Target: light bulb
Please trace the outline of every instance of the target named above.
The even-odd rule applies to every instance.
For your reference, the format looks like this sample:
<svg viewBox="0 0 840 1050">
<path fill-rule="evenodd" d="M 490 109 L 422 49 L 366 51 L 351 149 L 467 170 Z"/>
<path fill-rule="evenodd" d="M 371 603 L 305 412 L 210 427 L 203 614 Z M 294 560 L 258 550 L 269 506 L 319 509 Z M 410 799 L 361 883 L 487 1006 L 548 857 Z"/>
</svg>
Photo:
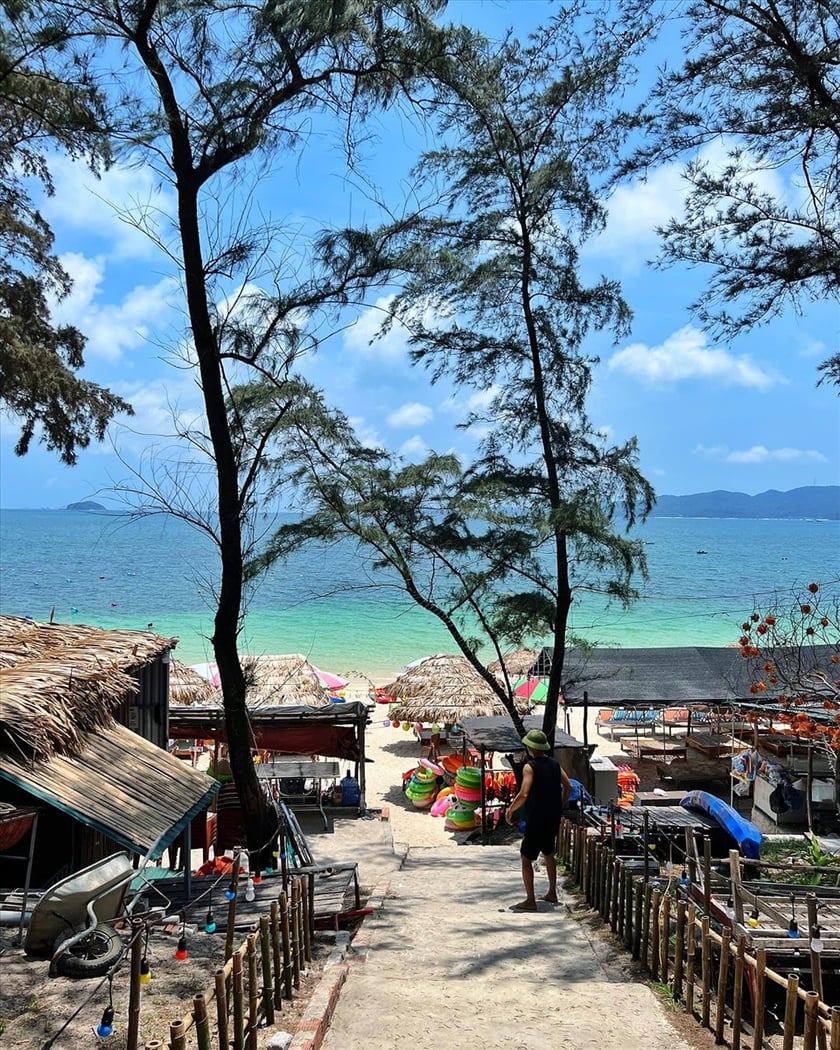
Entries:
<svg viewBox="0 0 840 1050">
<path fill-rule="evenodd" d="M 798 924 L 795 919 L 791 919 L 789 924 L 789 928 L 788 932 L 790 938 L 795 939 L 799 937 L 799 933 Z"/>
<path fill-rule="evenodd" d="M 113 1029 L 114 1011 L 113 1007 L 109 1005 L 103 1012 L 102 1019 L 96 1029 L 96 1035 L 100 1038 L 105 1039 L 110 1037 L 113 1033 Z"/>
<path fill-rule="evenodd" d="M 232 879 L 226 892 L 225 890 L 224 896 L 227 901 L 233 901 L 237 896 L 235 883 Z"/>
<path fill-rule="evenodd" d="M 253 881 L 255 885 L 262 883 L 262 873 L 258 868 L 254 873 L 253 877 Z"/>
<path fill-rule="evenodd" d="M 144 985 L 150 983 L 152 979 L 152 974 L 147 959 L 144 957 L 141 962 L 139 981 L 141 985 Z"/>
<path fill-rule="evenodd" d="M 256 895 L 253 878 L 249 876 L 246 883 L 245 894 L 245 900 L 249 902 L 254 902 Z"/>
<path fill-rule="evenodd" d="M 187 941 L 186 936 L 183 932 L 179 939 L 177 948 L 174 954 L 175 959 L 179 961 L 185 961 L 188 957 Z"/>
<path fill-rule="evenodd" d="M 212 909 L 209 909 L 207 913 L 205 924 L 205 931 L 207 934 L 211 934 L 215 932 L 217 928 L 217 925 L 214 919 Z"/>
</svg>

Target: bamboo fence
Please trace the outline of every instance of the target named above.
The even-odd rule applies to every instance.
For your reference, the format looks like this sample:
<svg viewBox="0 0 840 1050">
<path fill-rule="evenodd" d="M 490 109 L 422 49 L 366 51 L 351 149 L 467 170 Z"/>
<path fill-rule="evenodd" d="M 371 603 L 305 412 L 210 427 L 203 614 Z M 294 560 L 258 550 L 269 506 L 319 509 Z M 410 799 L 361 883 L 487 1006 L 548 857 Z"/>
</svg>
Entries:
<svg viewBox="0 0 840 1050">
<path fill-rule="evenodd" d="M 659 879 L 639 872 L 639 866 L 617 856 L 612 844 L 582 825 L 563 820 L 557 856 L 588 903 L 653 981 L 667 985 L 675 1001 L 713 1032 L 716 1044 L 725 1043 L 724 1031 L 733 1050 L 763 1050 L 768 985 L 775 985 L 784 991 L 784 1014 L 781 1023 L 782 1050 L 793 1050 L 795 1035 L 802 1050 L 840 1050 L 840 1008 L 822 1002 L 820 953 L 807 938 L 802 947 L 810 944 L 811 988 L 803 987 L 799 974 L 781 975 L 767 965 L 767 948 L 747 949 L 746 937 L 724 926 L 720 933 L 711 928 L 711 917 L 676 884 L 672 891 L 657 884 Z"/>
<path fill-rule="evenodd" d="M 272 1026 L 285 1001 L 292 999 L 301 982 L 301 974 L 312 959 L 313 942 L 312 933 L 313 924 L 306 876 L 290 880 L 288 893 L 283 890 L 271 904 L 270 913 L 260 917 L 257 926 L 236 950 L 230 935 L 234 925 L 236 900 L 230 902 L 225 964 L 215 972 L 213 986 L 194 996 L 191 1010 L 181 1018 L 170 1023 L 169 1042 L 155 1041 L 145 1043 L 145 1050 L 232 1050 L 257 1050 L 257 1031 L 263 1025 Z M 126 1050 L 137 1050 L 141 1008 L 139 938 L 134 938 L 129 995 L 129 1027 Z"/>
</svg>

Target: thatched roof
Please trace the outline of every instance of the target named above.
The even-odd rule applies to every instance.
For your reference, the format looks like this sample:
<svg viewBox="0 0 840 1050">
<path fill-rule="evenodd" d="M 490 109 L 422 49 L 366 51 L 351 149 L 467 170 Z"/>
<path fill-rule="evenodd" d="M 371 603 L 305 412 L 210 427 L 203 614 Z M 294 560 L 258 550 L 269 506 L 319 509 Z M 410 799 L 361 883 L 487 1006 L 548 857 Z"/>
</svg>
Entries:
<svg viewBox="0 0 840 1050">
<path fill-rule="evenodd" d="M 285 654 L 287 655 L 249 657 L 242 661 L 248 684 L 247 703 L 249 708 L 284 705 L 284 704 L 307 705 L 318 707 L 330 705 L 328 693 L 313 667 L 302 654 Z"/>
<path fill-rule="evenodd" d="M 512 682 L 527 676 L 528 672 L 539 656 L 541 650 L 532 648 L 521 648 L 504 654 L 503 659 L 508 676 Z M 497 660 L 488 665 L 488 670 L 497 677 L 502 678 L 502 661 Z"/>
<path fill-rule="evenodd" d="M 196 671 L 177 660 L 172 659 L 170 663 L 169 676 L 169 694 L 170 704 L 181 705 L 213 705 L 221 702 L 221 691 L 205 679 Z"/>
<path fill-rule="evenodd" d="M 384 691 L 396 701 L 389 711 L 395 719 L 413 722 L 437 722 L 453 724 L 465 717 L 503 715 L 507 713 L 497 694 L 462 655 L 437 654 L 411 665 L 393 682 L 385 686 Z M 523 711 L 527 710 L 527 701 L 517 700 L 517 708 Z"/>
<path fill-rule="evenodd" d="M 15 756 L 43 758 L 56 754 L 78 754 L 86 733 L 113 725 L 112 711 L 137 691 L 137 683 L 131 672 L 155 660 L 177 644 L 177 640 L 139 631 L 104 631 L 88 626 L 39 623 L 18 617 L 0 616 L 0 750 Z"/>
</svg>

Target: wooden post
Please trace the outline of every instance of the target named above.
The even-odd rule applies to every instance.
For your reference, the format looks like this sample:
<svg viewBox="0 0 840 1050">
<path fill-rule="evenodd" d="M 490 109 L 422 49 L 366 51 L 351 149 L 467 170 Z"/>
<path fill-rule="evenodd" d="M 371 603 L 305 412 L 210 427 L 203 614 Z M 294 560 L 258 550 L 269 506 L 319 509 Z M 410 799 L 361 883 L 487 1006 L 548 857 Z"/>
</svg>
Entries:
<svg viewBox="0 0 840 1050">
<path fill-rule="evenodd" d="M 740 1050 L 741 1043 L 742 1025 L 743 987 L 744 979 L 746 941 L 742 933 L 738 939 L 734 975 L 733 1009 L 732 1050 Z"/>
<path fill-rule="evenodd" d="M 228 905 L 228 909 L 224 958 L 226 962 L 233 956 L 233 944 L 235 932 L 235 923 L 237 906 L 240 864 L 240 857 L 239 850 L 235 850 L 231 878 L 231 888 L 234 894 Z"/>
<path fill-rule="evenodd" d="M 636 960 L 640 959 L 642 939 L 642 917 L 644 892 L 645 888 L 642 881 L 638 880 L 634 885 L 633 929 L 632 944 L 632 957 Z"/>
<path fill-rule="evenodd" d="M 211 1037 L 209 1021 L 207 1014 L 205 998 L 204 993 L 199 993 L 194 996 L 193 1004 L 194 1008 L 194 1016 L 196 1035 L 198 1050 L 210 1050 L 211 1046 Z"/>
<path fill-rule="evenodd" d="M 141 916 L 132 916 L 130 924 L 132 938 L 131 943 L 129 989 L 128 1022 L 126 1040 L 126 1050 L 137 1050 L 139 1038 L 139 1027 L 142 993 L 140 980 L 142 956 L 144 945 L 142 937 L 146 919 Z"/>
<path fill-rule="evenodd" d="M 624 937 L 625 908 L 626 892 L 626 882 L 627 872 L 623 864 L 619 862 L 618 875 L 618 880 L 616 888 L 617 897 L 616 932 L 619 938 L 623 941 Z"/>
<path fill-rule="evenodd" d="M 282 892 L 280 896 L 280 908 L 283 963 L 283 972 L 284 994 L 287 999 L 292 998 L 292 969 L 290 923 L 288 899 L 286 893 Z"/>
<path fill-rule="evenodd" d="M 660 907 L 661 891 L 659 887 L 654 887 L 652 897 L 651 922 L 651 974 L 654 981 L 658 980 L 660 963 Z"/>
<path fill-rule="evenodd" d="M 726 1014 L 726 995 L 728 976 L 731 936 L 731 929 L 725 926 L 722 933 L 722 942 L 720 948 L 720 962 L 718 978 L 715 1032 L 715 1041 L 718 1045 L 724 1042 L 723 1034 Z"/>
<path fill-rule="evenodd" d="M 628 869 L 626 870 L 625 914 L 625 944 L 628 950 L 632 951 L 632 947 L 634 934 L 633 889 L 633 881 L 632 872 Z"/>
<path fill-rule="evenodd" d="M 703 907 L 706 914 L 710 914 L 712 891 L 712 885 L 711 842 L 707 834 L 703 839 Z"/>
<path fill-rule="evenodd" d="M 646 882 L 643 887 L 643 909 L 642 932 L 640 955 L 641 962 L 644 969 L 650 969 L 649 956 L 649 952 L 651 921 L 652 902 L 653 888 L 649 882 Z"/>
<path fill-rule="evenodd" d="M 689 904 L 687 915 L 686 944 L 687 951 L 686 960 L 686 983 L 685 1002 L 686 1012 L 693 1013 L 694 1005 L 695 983 L 696 922 L 696 906 L 693 902 Z"/>
<path fill-rule="evenodd" d="M 248 1037 L 247 1044 L 250 1050 L 257 1050 L 258 1014 L 260 995 L 260 988 L 257 969 L 257 950 L 256 945 L 257 935 L 253 933 L 247 936 L 248 993 L 249 1009 L 248 1016 Z"/>
<path fill-rule="evenodd" d="M 225 968 L 217 970 L 215 974 L 215 994 L 219 1050 L 228 1050 L 229 1043 L 228 1030 L 228 994 Z"/>
<path fill-rule="evenodd" d="M 233 1036 L 233 1044 L 234 1050 L 244 1050 L 245 1039 L 244 1030 L 244 996 L 242 962 L 242 955 L 238 950 L 232 957 L 233 968 L 232 973 L 232 998 L 234 1029 Z"/>
<path fill-rule="evenodd" d="M 311 924 L 313 924 L 314 908 L 314 890 L 315 874 L 311 872 L 306 876 L 305 891 L 302 895 L 302 916 L 303 950 L 304 959 L 308 962 L 312 960 L 312 933 Z"/>
<path fill-rule="evenodd" d="M 789 974 L 787 981 L 787 989 L 785 1011 L 783 1026 L 783 1039 L 782 1044 L 783 1050 L 792 1050 L 794 1042 L 798 996 L 799 976 L 795 974 Z"/>
<path fill-rule="evenodd" d="M 670 935 L 670 919 L 671 899 L 670 895 L 666 893 L 663 898 L 661 910 L 660 959 L 660 971 L 659 978 L 661 982 L 666 983 L 668 979 L 669 965 Z"/>
<path fill-rule="evenodd" d="M 677 905 L 677 911 L 675 945 L 673 989 L 674 998 L 679 1000 L 682 996 L 682 986 L 684 970 L 685 940 L 686 910 L 686 901 L 680 900 Z"/>
<path fill-rule="evenodd" d="M 183 1020 L 178 1020 L 170 1023 L 170 1044 L 171 1050 L 185 1050 L 186 1046 Z"/>
<path fill-rule="evenodd" d="M 739 925 L 744 926 L 744 920 L 743 897 L 741 890 L 741 878 L 740 855 L 737 849 L 729 849 L 730 873 L 730 879 L 733 898 L 733 904 L 735 920 Z"/>
<path fill-rule="evenodd" d="M 612 895 L 610 923 L 612 933 L 617 933 L 618 927 L 619 904 L 621 896 L 620 890 L 621 882 L 621 862 L 617 857 L 613 862 Z"/>
<path fill-rule="evenodd" d="M 819 996 L 816 991 L 807 991 L 805 1000 L 803 1042 L 803 1050 L 816 1050 L 817 1033 L 818 1023 L 818 1012 Z"/>
<path fill-rule="evenodd" d="M 267 1025 L 274 1026 L 274 999 L 272 977 L 272 958 L 268 916 L 262 915 L 259 921 L 259 932 L 261 955 L 262 981 L 262 1001 Z"/>
<path fill-rule="evenodd" d="M 816 894 L 809 892 L 806 899 L 808 921 L 809 951 L 812 976 L 812 989 L 818 994 L 818 1001 L 823 999 L 823 980 L 821 966 L 821 951 L 815 951 L 813 947 L 814 941 L 820 936 L 820 929 L 818 921 L 818 907 Z M 816 1027 L 816 1034 L 819 1050 L 826 1050 L 826 1032 L 824 1026 L 818 1023 Z"/>
<path fill-rule="evenodd" d="M 283 974 L 279 916 L 279 904 L 278 900 L 272 900 L 270 911 L 270 928 L 273 962 L 273 989 L 274 1005 L 277 1010 L 282 1009 L 282 978 Z"/>
<path fill-rule="evenodd" d="M 701 973 L 703 998 L 701 1016 L 701 1023 L 703 1027 L 710 1028 L 711 973 L 711 944 L 709 920 L 709 916 L 704 916 L 702 920 L 701 949 Z"/>
<path fill-rule="evenodd" d="M 300 925 L 300 881 L 296 878 L 292 883 L 291 923 L 292 927 L 292 952 L 293 974 L 293 983 L 295 990 L 300 988 L 300 958 L 301 948 Z"/>
<path fill-rule="evenodd" d="M 755 975 L 756 987 L 753 1020 L 753 1050 L 762 1050 L 764 1035 L 764 1024 L 766 989 L 766 948 L 758 948 L 756 952 L 756 960 Z"/>
</svg>

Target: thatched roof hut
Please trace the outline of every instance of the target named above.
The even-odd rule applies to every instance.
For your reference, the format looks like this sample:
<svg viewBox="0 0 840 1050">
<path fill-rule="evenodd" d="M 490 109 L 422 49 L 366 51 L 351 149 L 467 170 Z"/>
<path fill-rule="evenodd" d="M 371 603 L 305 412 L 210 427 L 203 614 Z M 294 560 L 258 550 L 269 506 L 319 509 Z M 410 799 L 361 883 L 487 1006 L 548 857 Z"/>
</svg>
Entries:
<svg viewBox="0 0 840 1050">
<path fill-rule="evenodd" d="M 504 705 L 491 687 L 462 655 L 437 654 L 409 666 L 395 681 L 385 686 L 384 691 L 396 701 L 389 711 L 395 719 L 411 722 L 438 722 L 446 724 L 458 723 L 462 718 L 501 715 L 507 714 Z M 527 702 L 517 699 L 517 709 L 527 711 Z"/>
<path fill-rule="evenodd" d="M 504 654 L 503 658 L 504 666 L 512 683 L 528 676 L 528 672 L 539 656 L 540 650 L 533 648 L 521 648 Z M 502 661 L 497 660 L 488 665 L 488 670 L 502 680 Z"/>
<path fill-rule="evenodd" d="M 186 706 L 194 705 L 207 706 L 221 703 L 221 691 L 204 678 L 196 671 L 176 659 L 172 659 L 170 663 L 169 676 L 169 697 L 171 705 Z"/>
<path fill-rule="evenodd" d="M 86 625 L 73 625 L 37 622 L 20 617 L 0 615 L 0 669 L 47 657 L 53 658 L 60 652 L 67 663 L 83 662 L 90 665 L 115 665 L 122 671 L 130 672 L 157 659 L 177 645 L 178 638 L 164 637 L 148 631 L 104 630 Z"/>
<path fill-rule="evenodd" d="M 330 705 L 329 696 L 314 668 L 302 654 L 285 654 L 287 655 L 249 657 L 242 661 L 248 684 L 247 703 L 250 708 L 269 707 L 288 704 L 321 707 Z"/>
</svg>

